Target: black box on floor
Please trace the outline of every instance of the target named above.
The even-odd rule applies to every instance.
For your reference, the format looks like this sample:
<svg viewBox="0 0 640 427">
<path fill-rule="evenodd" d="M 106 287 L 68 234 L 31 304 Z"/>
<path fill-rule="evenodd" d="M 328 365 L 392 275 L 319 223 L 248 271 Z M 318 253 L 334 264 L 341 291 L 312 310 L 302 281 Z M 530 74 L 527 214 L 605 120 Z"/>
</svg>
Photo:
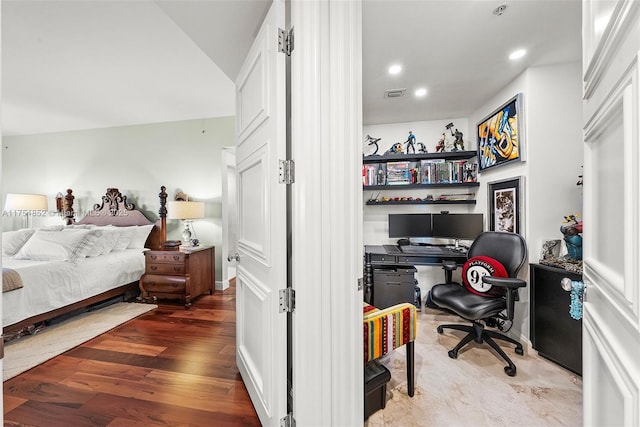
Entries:
<svg viewBox="0 0 640 427">
<path fill-rule="evenodd" d="M 371 415 L 380 409 L 384 409 L 386 405 L 386 386 L 391 378 L 391 374 L 387 368 L 375 361 L 371 361 L 365 366 L 364 373 L 364 419 L 366 420 Z"/>
<path fill-rule="evenodd" d="M 373 286 L 372 305 L 380 309 L 386 308 L 402 302 L 414 303 L 415 297 L 415 278 L 416 268 L 411 266 L 409 267 L 397 267 L 375 268 L 373 272 Z"/>
</svg>

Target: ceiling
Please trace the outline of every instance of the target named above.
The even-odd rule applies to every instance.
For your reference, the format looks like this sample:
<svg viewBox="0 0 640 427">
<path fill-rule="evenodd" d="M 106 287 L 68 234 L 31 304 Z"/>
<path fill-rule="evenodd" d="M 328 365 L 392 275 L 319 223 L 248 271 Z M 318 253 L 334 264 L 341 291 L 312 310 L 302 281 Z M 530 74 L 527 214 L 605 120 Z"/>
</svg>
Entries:
<svg viewBox="0 0 640 427">
<path fill-rule="evenodd" d="M 234 115 L 234 79 L 269 6 L 270 0 L 139 0 L 119 1 L 97 0 L 2 0 L 2 109 L 3 135 L 31 134 Z M 581 44 L 580 19 L 580 0 L 441 0 L 401 1 L 363 0 L 363 114 L 365 124 L 427 120 L 467 117 L 499 89 L 511 81 L 527 67 L 580 60 Z M 526 48 L 529 54 L 515 63 L 506 57 L 515 48 Z M 407 88 L 405 96 L 398 98 L 384 98 L 384 90 Z M 391 77 L 386 71 L 392 63 L 402 64 L 403 72 Z M 414 98 L 413 90 L 424 86 L 429 92 L 425 98 Z M 503 15 L 497 16 L 491 12 L 502 3 L 508 6 Z"/>
<path fill-rule="evenodd" d="M 491 96 L 529 67 L 581 60 L 581 0 L 490 0 L 365 1 L 363 12 L 363 115 L 365 124 L 401 122 L 467 117 L 486 102 Z M 406 95 L 400 98 L 384 98 L 385 89 L 407 88 Z M 517 61 L 510 61 L 507 56 L 516 49 L 527 49 L 527 55 Z M 389 65 L 402 64 L 403 72 L 395 77 L 388 74 Z M 413 94 L 417 87 L 427 88 L 427 96 L 417 99 Z M 499 5 L 508 5 L 503 14 L 499 16 L 492 13 Z"/>
</svg>

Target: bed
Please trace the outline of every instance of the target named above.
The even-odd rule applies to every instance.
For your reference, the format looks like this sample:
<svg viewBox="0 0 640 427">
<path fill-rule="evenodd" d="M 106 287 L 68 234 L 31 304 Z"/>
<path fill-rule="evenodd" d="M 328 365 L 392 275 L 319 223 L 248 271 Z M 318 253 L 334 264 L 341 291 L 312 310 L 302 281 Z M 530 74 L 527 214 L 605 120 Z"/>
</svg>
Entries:
<svg viewBox="0 0 640 427">
<path fill-rule="evenodd" d="M 19 276 L 17 288 L 3 293 L 3 333 L 5 337 L 19 334 L 42 322 L 116 298 L 134 297 L 139 292 L 138 281 L 144 270 L 144 248 L 159 249 L 162 242 L 166 240 L 166 190 L 163 185 L 159 194 L 160 204 L 159 221 L 151 221 L 115 188 L 109 188 L 100 202 L 79 221 L 74 220 L 72 191 L 68 190 L 64 200 L 62 213 L 66 222 L 65 226 L 3 233 L 3 272 L 17 272 Z"/>
</svg>

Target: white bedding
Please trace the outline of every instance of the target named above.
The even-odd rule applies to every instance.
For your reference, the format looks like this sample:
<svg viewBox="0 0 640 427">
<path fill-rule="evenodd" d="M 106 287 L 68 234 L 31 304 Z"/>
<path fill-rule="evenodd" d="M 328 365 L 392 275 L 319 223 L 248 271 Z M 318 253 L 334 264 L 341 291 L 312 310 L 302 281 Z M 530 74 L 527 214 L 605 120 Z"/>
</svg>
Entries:
<svg viewBox="0 0 640 427">
<path fill-rule="evenodd" d="M 123 251 L 113 252 L 95 257 L 84 258 L 80 262 L 17 260 L 3 255 L 1 266 L 19 271 L 25 287 L 3 294 L 3 326 L 11 325 L 27 318 L 71 304 L 125 284 L 138 280 L 144 272 L 144 257 L 142 249 L 128 249 Z"/>
</svg>

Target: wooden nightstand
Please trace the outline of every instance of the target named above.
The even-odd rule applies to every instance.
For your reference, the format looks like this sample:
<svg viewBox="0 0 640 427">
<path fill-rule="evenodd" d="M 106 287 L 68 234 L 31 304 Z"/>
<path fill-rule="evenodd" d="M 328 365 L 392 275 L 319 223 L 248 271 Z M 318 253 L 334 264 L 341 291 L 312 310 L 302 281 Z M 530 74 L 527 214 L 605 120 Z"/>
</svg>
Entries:
<svg viewBox="0 0 640 427">
<path fill-rule="evenodd" d="M 215 279 L 215 246 L 198 246 L 197 247 L 175 251 L 145 251 L 145 274 L 140 278 L 139 285 L 141 292 L 141 299 L 146 302 L 150 300 L 154 301 L 159 298 L 174 299 L 179 299 L 184 301 L 185 308 L 190 308 L 191 300 L 205 293 L 213 294 Z"/>
</svg>

